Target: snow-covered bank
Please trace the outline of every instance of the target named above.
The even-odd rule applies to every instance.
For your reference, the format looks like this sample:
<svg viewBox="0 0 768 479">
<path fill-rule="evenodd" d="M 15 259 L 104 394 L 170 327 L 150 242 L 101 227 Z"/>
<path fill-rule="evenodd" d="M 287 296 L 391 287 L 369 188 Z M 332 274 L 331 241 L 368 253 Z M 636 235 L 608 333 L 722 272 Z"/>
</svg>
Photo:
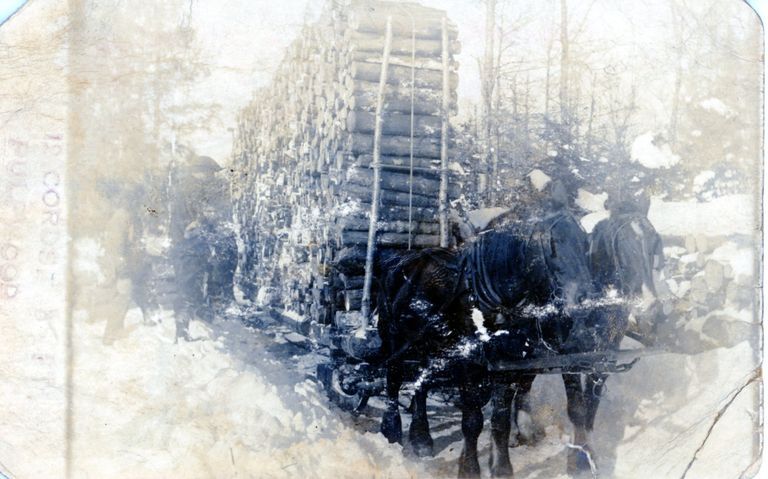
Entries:
<svg viewBox="0 0 768 479">
<path fill-rule="evenodd" d="M 731 348 L 721 348 L 691 356 L 667 355 L 644 359 L 629 373 L 611 378 L 608 386 L 614 389 L 608 396 L 596 428 L 615 430 L 618 424 L 623 432 L 615 451 L 616 463 L 612 473 L 616 477 L 680 478 L 690 463 L 686 478 L 737 478 L 758 458 L 758 424 L 754 415 L 759 409 L 757 382 L 749 382 L 755 377 L 756 356 L 749 342 L 743 342 Z"/>
<path fill-rule="evenodd" d="M 755 211 L 756 199 L 749 195 L 743 194 L 719 197 L 707 202 L 699 202 L 694 200 L 682 201 L 667 201 L 657 197 L 652 198 L 648 217 L 661 236 L 676 236 L 703 235 L 707 236 L 750 235 L 754 234 L 757 217 Z M 582 226 L 589 233 L 599 221 L 608 217 L 609 213 L 603 206 L 604 198 L 600 195 L 594 195 L 584 190 L 580 190 L 578 205 L 590 212 L 581 219 Z"/>
<path fill-rule="evenodd" d="M 740 478 L 758 456 L 758 432 L 756 412 L 759 406 L 757 381 L 753 382 L 756 357 L 750 345 L 744 342 L 731 348 L 721 348 L 690 356 L 670 354 L 644 358 L 628 372 L 609 376 L 590 440 L 601 478 L 629 478 L 680 479 L 690 462 L 690 469 L 685 477 L 701 479 Z M 534 413 L 538 422 L 547 428 L 546 438 L 539 445 L 519 447 L 510 450 L 516 477 L 530 479 L 565 478 L 566 457 L 571 428 L 566 415 L 565 396 L 560 376 L 552 375 L 537 377 L 532 392 Z"/>
<path fill-rule="evenodd" d="M 657 198 L 652 199 L 649 214 L 649 219 L 661 235 L 682 236 L 697 234 L 715 236 L 732 235 L 737 234 L 750 235 L 755 233 L 756 218 L 755 211 L 756 199 L 752 196 L 744 194 L 725 196 L 716 198 L 711 201 L 702 203 L 695 201 L 667 202 Z"/>
<path fill-rule="evenodd" d="M 166 325 L 173 320 L 166 316 L 159 326 L 138 326 L 129 336 L 108 347 L 101 343 L 101 327 L 83 323 L 76 326 L 76 358 L 74 398 L 74 478 L 140 478 L 323 477 L 390 477 L 395 478 L 424 477 L 420 467 L 404 458 L 399 447 L 391 445 L 379 434 L 361 434 L 343 422 L 344 415 L 330 409 L 320 388 L 312 380 L 292 375 L 264 350 L 254 349 L 252 354 L 258 364 L 247 364 L 221 350 L 223 338 L 215 338 L 198 324 L 198 341 L 173 344 Z M 250 331 L 237 324 L 241 335 L 248 335 Z"/>
</svg>

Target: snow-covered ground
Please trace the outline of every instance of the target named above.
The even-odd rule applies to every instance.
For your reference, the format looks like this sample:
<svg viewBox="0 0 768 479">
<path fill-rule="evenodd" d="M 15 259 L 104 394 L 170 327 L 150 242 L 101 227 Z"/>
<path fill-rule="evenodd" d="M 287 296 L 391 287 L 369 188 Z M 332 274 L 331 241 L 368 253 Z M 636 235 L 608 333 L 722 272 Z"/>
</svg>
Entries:
<svg viewBox="0 0 768 479">
<path fill-rule="evenodd" d="M 376 433 L 381 402 L 376 401 L 357 419 L 329 404 L 320 386 L 311 378 L 316 360 L 304 350 L 282 343 L 268 334 L 247 328 L 235 318 L 218 320 L 211 325 L 193 323 L 195 341 L 173 344 L 173 317 L 166 312 L 154 326 L 137 323 L 131 334 L 107 347 L 101 343 L 101 326 L 84 323 L 77 328 L 74 403 L 75 434 L 74 449 L 75 477 L 100 478 L 316 477 L 321 478 L 392 477 L 454 477 L 461 445 L 460 416 L 455 408 L 433 399 L 430 404 L 438 456 L 421 462 L 411 457 Z M 630 372 L 610 378 L 592 439 L 602 477 L 681 477 L 719 413 L 748 379 L 755 364 L 755 355 L 746 341 L 729 349 L 718 349 L 691 356 L 668 355 L 645 358 Z M 734 478 L 751 463 L 755 450 L 756 388 L 754 382 L 737 396 L 716 425 L 689 472 L 688 477 Z M 565 476 L 565 457 L 570 437 L 560 377 L 550 376 L 536 379 L 533 395 L 537 420 L 548 430 L 542 444 L 512 449 L 512 458 L 518 477 L 545 478 Z M 485 470 L 490 447 L 489 424 L 481 437 L 481 463 Z M 409 417 L 403 414 L 405 428 Z"/>
<path fill-rule="evenodd" d="M 384 402 L 375 397 L 360 417 L 343 412 L 330 403 L 314 377 L 315 365 L 324 359 L 316 351 L 291 342 L 272 321 L 234 307 L 210 324 L 192 322 L 193 341 L 174 343 L 175 323 L 172 312 L 160 312 L 147 322 L 136 309 L 128 311 L 126 334 L 107 347 L 103 342 L 104 322 L 89 322 L 85 310 L 75 312 L 72 465 L 74 478 L 231 478 L 359 478 L 455 477 L 461 445 L 460 414 L 443 391 L 431 396 L 429 405 L 436 457 L 419 461 L 398 445 L 391 445 L 377 431 Z M 643 358 L 631 371 L 609 377 L 591 441 L 601 477 L 642 478 L 736 478 L 749 468 L 758 452 L 758 398 L 756 337 L 749 337 L 693 354 L 666 354 Z M 715 245 L 696 240 L 690 246 L 668 249 L 676 289 L 669 294 L 690 329 L 717 315 L 721 321 L 753 326 L 755 319 L 748 301 L 728 291 L 728 283 L 746 289 L 754 275 L 752 247 L 733 241 Z M 512 448 L 511 455 L 517 478 L 564 478 L 571 431 L 565 412 L 565 395 L 560 376 L 543 376 L 535 380 L 532 395 L 535 419 L 547 432 L 540 444 Z M 699 315 L 701 305 L 688 303 L 695 279 L 719 301 Z M 490 447 L 489 407 L 480 441 L 481 465 L 487 478 Z M 726 270 L 715 286 L 705 270 L 714 260 Z M 710 223 L 699 220 L 687 233 L 706 234 Z M 723 234 L 747 232 L 737 217 Z M 673 234 L 674 222 L 656 224 L 664 234 Z M 600 204 L 600 197 L 583 197 L 584 204 Z M 248 328 L 241 319 L 253 320 L 259 327 Z M 403 413 L 404 429 L 410 424 L 408 414 Z M 712 205 L 708 218 L 722 206 Z M 721 200 L 734 208 L 734 198 Z"/>
<path fill-rule="evenodd" d="M 663 235 L 671 235 L 682 236 L 694 234 L 719 236 L 737 234 L 750 235 L 755 233 L 756 217 L 755 209 L 756 201 L 752 196 L 744 194 L 719 197 L 705 203 L 696 201 L 666 202 L 658 198 L 652 198 L 649 218 L 659 232 Z"/>
<path fill-rule="evenodd" d="M 328 405 L 320 387 L 301 371 L 293 371 L 269 352 L 259 338 L 237 321 L 220 321 L 209 327 L 193 322 L 193 334 L 198 340 L 173 344 L 173 318 L 166 314 L 156 326 L 140 325 L 127 337 L 107 347 L 101 341 L 102 327 L 83 323 L 77 328 L 74 403 L 75 438 L 74 445 L 74 478 L 148 478 L 389 477 L 424 477 L 423 469 L 418 464 L 407 461 L 396 446 L 389 445 L 382 435 L 360 432 L 347 423 L 349 419 Z"/>
</svg>

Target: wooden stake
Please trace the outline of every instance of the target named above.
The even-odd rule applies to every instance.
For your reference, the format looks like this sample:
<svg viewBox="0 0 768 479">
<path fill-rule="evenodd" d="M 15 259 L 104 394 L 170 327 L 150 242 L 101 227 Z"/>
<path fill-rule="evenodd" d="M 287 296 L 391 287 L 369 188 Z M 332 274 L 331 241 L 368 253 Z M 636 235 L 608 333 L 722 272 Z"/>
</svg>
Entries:
<svg viewBox="0 0 768 479">
<path fill-rule="evenodd" d="M 392 17 L 388 15 L 386 25 L 385 42 L 382 60 L 377 101 L 373 149 L 374 182 L 373 189 L 366 255 L 365 272 L 361 312 L 362 316 L 361 333 L 364 334 L 369 322 L 369 317 L 371 309 L 371 293 L 373 266 L 376 244 L 376 237 L 379 207 L 381 192 L 380 184 L 381 174 L 380 158 L 381 154 L 381 128 L 384 100 L 384 93 L 387 82 L 388 65 L 392 38 Z"/>
<path fill-rule="evenodd" d="M 411 96 L 410 119 L 410 140 L 409 163 L 409 197 L 408 232 L 409 236 L 408 241 L 408 250 L 412 249 L 412 214 L 413 204 L 412 200 L 413 192 L 414 162 L 413 139 L 414 141 L 414 126 L 415 120 L 414 115 L 415 91 L 415 45 L 416 41 L 415 26 L 414 22 L 412 34 L 411 81 Z M 412 24 L 414 21 L 413 16 L 411 16 Z"/>
<path fill-rule="evenodd" d="M 447 204 L 448 182 L 448 132 L 449 128 L 448 119 L 450 100 L 449 52 L 448 47 L 448 33 L 447 18 L 443 16 L 442 23 L 442 49 L 443 71 L 443 80 L 442 85 L 443 93 L 441 115 L 442 119 L 441 138 L 441 172 L 439 198 L 440 247 L 448 247 L 448 211 Z"/>
</svg>

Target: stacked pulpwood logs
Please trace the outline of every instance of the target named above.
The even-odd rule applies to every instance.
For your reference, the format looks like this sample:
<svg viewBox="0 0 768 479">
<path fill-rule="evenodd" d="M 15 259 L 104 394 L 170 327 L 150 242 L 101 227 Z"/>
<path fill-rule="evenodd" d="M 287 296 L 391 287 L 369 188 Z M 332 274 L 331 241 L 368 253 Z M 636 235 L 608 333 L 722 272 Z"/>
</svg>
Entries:
<svg viewBox="0 0 768 479">
<path fill-rule="evenodd" d="M 305 27 L 297 40 L 291 45 L 270 86 L 256 94 L 251 104 L 241 112 L 234 152 L 236 214 L 245 251 L 239 267 L 243 285 L 257 285 L 249 292 L 301 317 L 326 323 L 332 320 L 336 311 L 353 311 L 361 308 L 372 199 L 377 176 L 374 155 L 377 107 L 382 92 L 380 131 L 380 198 L 375 237 L 377 249 L 437 246 L 441 243 L 440 208 L 441 174 L 447 171 L 441 159 L 443 121 L 456 110 L 456 65 L 452 57 L 459 49 L 456 26 L 444 20 L 444 12 L 410 3 L 349 0 L 332 4 L 317 23 Z M 453 174 L 445 182 L 448 200 L 458 198 L 460 188 Z M 388 18 L 391 26 L 389 53 L 385 52 Z M 384 88 L 380 88 L 383 64 L 387 64 Z"/>
</svg>

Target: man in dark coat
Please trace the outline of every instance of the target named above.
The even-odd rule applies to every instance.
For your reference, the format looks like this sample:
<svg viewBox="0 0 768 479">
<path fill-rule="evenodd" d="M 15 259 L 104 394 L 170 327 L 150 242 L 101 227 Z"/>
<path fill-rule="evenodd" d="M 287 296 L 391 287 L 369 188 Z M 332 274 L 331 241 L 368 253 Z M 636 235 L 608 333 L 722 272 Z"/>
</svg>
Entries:
<svg viewBox="0 0 768 479">
<path fill-rule="evenodd" d="M 210 249 L 210 255 L 208 259 L 207 280 L 207 294 L 209 302 L 212 306 L 225 306 L 234 300 L 233 288 L 234 284 L 234 276 L 237 265 L 237 244 L 234 229 L 229 217 L 222 213 L 229 213 L 229 208 L 222 210 L 216 210 L 210 209 L 205 212 L 205 220 L 210 232 L 208 236 Z"/>
<path fill-rule="evenodd" d="M 232 299 L 232 285 L 237 256 L 237 249 L 233 231 L 229 225 L 230 211 L 228 182 L 215 175 L 222 168 L 210 158 L 190 154 L 186 163 L 172 170 L 171 204 L 171 236 L 172 242 L 171 257 L 174 267 L 177 291 L 175 306 L 177 321 L 177 337 L 187 337 L 188 322 L 193 318 L 212 320 L 211 297 L 224 301 Z"/>
<path fill-rule="evenodd" d="M 188 327 L 191 319 L 209 319 L 209 311 L 206 303 L 208 267 L 211 250 L 210 246 L 212 233 L 211 225 L 201 222 L 192 222 L 185 231 L 184 236 L 174 247 L 174 265 L 177 288 L 177 294 L 174 306 L 177 320 L 177 338 L 183 338 L 188 339 Z"/>
</svg>

